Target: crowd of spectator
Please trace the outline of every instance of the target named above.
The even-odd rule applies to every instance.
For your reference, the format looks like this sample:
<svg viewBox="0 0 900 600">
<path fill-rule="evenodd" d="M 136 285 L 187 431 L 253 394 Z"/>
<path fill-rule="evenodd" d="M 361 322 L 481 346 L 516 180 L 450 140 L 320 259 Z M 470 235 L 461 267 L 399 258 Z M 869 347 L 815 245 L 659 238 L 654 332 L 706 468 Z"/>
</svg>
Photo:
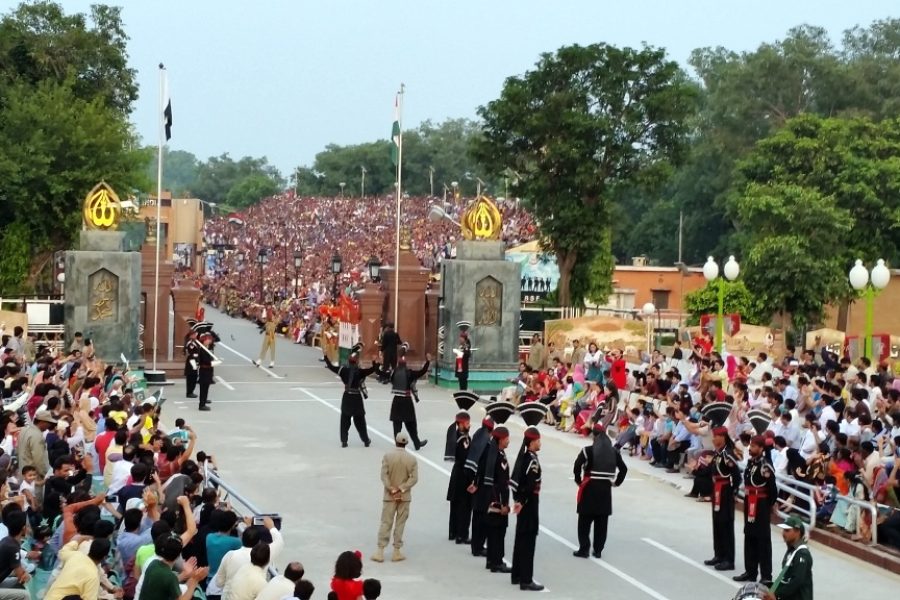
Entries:
<svg viewBox="0 0 900 600">
<path fill-rule="evenodd" d="M 266 303 L 287 301 L 284 308 L 296 314 L 302 305 L 332 300 L 334 281 L 331 264 L 332 256 L 337 252 L 342 260 L 342 273 L 337 281 L 340 290 L 368 279 L 367 264 L 372 256 L 385 265 L 395 262 L 396 198 L 391 196 L 360 198 L 298 197 L 289 192 L 265 199 L 242 212 L 218 216 L 207 221 L 204 228 L 204 240 L 208 248 L 226 247 L 221 258 L 216 258 L 198 278 L 206 301 L 226 309 L 230 314 L 258 318 Z M 455 256 L 459 229 L 449 220 L 430 221 L 427 216 L 431 207 L 438 203 L 457 223 L 471 199 L 452 199 L 445 205 L 439 199 L 426 197 L 407 197 L 402 200 L 401 228 L 408 230 L 411 248 L 424 267 L 437 271 L 441 261 Z M 533 219 L 513 200 L 498 201 L 503 219 L 503 239 L 510 247 L 531 240 L 536 236 Z M 267 251 L 267 264 L 261 267 L 257 260 L 260 250 Z M 303 258 L 300 269 L 294 267 L 294 252 L 300 252 Z"/>
<path fill-rule="evenodd" d="M 298 561 L 288 562 L 280 574 L 276 574 L 284 544 L 278 525 L 270 517 L 240 516 L 206 475 L 217 468 L 213 457 L 197 449 L 197 435 L 181 418 L 167 428 L 160 419 L 163 402 L 156 395 L 144 397 L 141 374 L 99 360 L 92 343 L 78 334 L 66 351 L 29 347 L 18 328 L 10 335 L 0 329 L 0 392 L 3 402 L 0 429 L 0 599 L 61 600 L 186 600 L 190 598 L 233 600 L 309 600 L 315 589 Z M 339 592 L 359 589 L 354 598 L 378 598 L 381 582 L 361 579 L 360 555 L 349 551 L 338 556 L 328 598 L 351 598 Z"/>
<path fill-rule="evenodd" d="M 685 350 L 678 341 L 669 357 L 656 350 L 639 365 L 627 365 L 620 349 L 600 348 L 588 340 L 575 340 L 569 348 L 545 347 L 538 336 L 533 342 L 528 358 L 520 364 L 520 374 L 504 394 L 516 402 L 541 401 L 551 408 L 546 420 L 561 430 L 580 433 L 585 422 L 612 409 L 617 411 L 613 421 L 617 446 L 669 473 L 683 473 L 694 481 L 689 496 L 701 502 L 711 501 L 712 481 L 709 466 L 713 451 L 711 428 L 716 413 L 705 413 L 708 405 L 726 403 L 725 413 L 719 412 L 733 440 L 741 466 L 745 465 L 751 435 L 767 436 L 768 454 L 778 475 L 809 485 L 799 496 L 782 490 L 780 508 L 809 517 L 815 512 L 816 523 L 868 543 L 876 526 L 880 544 L 900 550 L 900 378 L 888 359 L 874 364 L 867 358 L 841 358 L 820 345 L 799 351 L 791 346 L 778 361 L 763 352 L 752 358 L 713 351 L 712 339 L 706 333 Z M 872 522 L 871 513 L 846 498 L 877 504 L 877 522 Z M 801 498 L 812 488 L 813 506 Z"/>
</svg>

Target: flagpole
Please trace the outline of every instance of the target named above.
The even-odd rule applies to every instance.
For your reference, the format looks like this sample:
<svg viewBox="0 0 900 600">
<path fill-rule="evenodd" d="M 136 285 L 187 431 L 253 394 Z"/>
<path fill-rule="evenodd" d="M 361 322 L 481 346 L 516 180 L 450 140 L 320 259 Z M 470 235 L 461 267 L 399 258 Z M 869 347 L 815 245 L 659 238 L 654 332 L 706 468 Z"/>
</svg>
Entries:
<svg viewBox="0 0 900 600">
<path fill-rule="evenodd" d="M 158 335 L 159 291 L 159 269 L 161 234 L 161 205 L 163 165 L 164 125 L 163 118 L 165 95 L 165 66 L 160 62 L 159 69 L 160 76 L 159 85 L 159 108 L 157 113 L 158 127 L 158 153 L 157 176 L 156 221 L 155 275 L 154 280 L 154 312 L 153 335 L 153 371 L 157 371 Z"/>
<path fill-rule="evenodd" d="M 404 86 L 401 82 L 400 90 L 398 94 L 398 117 L 399 131 L 396 192 L 397 193 L 396 204 L 396 234 L 395 257 L 394 298 L 394 321 L 395 331 L 399 329 L 398 315 L 399 309 L 400 245 L 401 209 L 402 187 L 402 116 L 403 104 Z"/>
</svg>

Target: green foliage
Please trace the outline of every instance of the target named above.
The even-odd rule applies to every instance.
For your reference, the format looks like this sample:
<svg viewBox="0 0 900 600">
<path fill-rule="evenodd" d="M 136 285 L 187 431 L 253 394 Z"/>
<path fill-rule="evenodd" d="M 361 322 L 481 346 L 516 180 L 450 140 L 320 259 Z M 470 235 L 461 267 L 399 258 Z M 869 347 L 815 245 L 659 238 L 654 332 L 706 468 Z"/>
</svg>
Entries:
<svg viewBox="0 0 900 600">
<path fill-rule="evenodd" d="M 200 162 L 194 154 L 181 150 L 171 150 L 164 146 L 163 151 L 164 166 L 163 181 L 163 188 L 172 192 L 174 197 L 193 197 L 195 184 L 197 179 L 200 166 Z M 150 157 L 145 168 L 145 174 L 147 181 L 151 182 L 150 188 L 145 191 L 155 196 L 158 164 L 157 159 L 158 149 L 154 146 L 145 149 Z"/>
<path fill-rule="evenodd" d="M 230 207 L 237 209 L 241 209 L 256 203 L 261 199 L 278 193 L 281 189 L 280 185 L 273 178 L 256 172 L 245 177 L 231 187 L 225 199 L 225 204 Z"/>
<path fill-rule="evenodd" d="M 426 120 L 417 128 L 403 132 L 403 189 L 411 195 L 430 195 L 433 182 L 435 196 L 442 196 L 445 184 L 449 190 L 453 181 L 458 182 L 460 193 L 473 196 L 477 188 L 475 163 L 468 157 L 468 147 L 477 133 L 476 125 L 467 119 L 451 119 L 438 125 Z M 390 158 L 390 142 L 386 140 L 343 146 L 331 144 L 318 154 L 312 167 L 298 167 L 292 175 L 301 195 L 337 195 L 340 191 L 339 182 L 345 182 L 345 195 L 359 196 L 361 192 L 362 176 L 361 166 L 365 168 L 365 192 L 367 196 L 393 193 L 396 173 Z M 495 196 L 505 194 L 501 183 L 488 186 L 490 193 Z"/>
<path fill-rule="evenodd" d="M 9 293 L 16 293 L 30 291 L 23 288 L 22 282 L 28 272 L 31 260 L 31 254 L 30 233 L 26 224 L 20 221 L 15 221 L 0 230 L 0 269 L 0 290 Z"/>
<path fill-rule="evenodd" d="M 760 312 L 760 307 L 753 294 L 748 290 L 743 281 L 738 280 L 734 282 L 724 281 L 725 290 L 724 297 L 724 310 L 725 314 L 737 313 L 741 315 L 742 323 L 757 325 L 768 325 L 768 316 Z M 708 283 L 705 287 L 686 294 L 684 300 L 685 310 L 691 314 L 686 322 L 688 326 L 699 325 L 701 314 L 718 314 L 718 283 Z"/>
<path fill-rule="evenodd" d="M 676 63 L 667 60 L 663 50 L 644 46 L 639 50 L 599 44 L 563 47 L 554 54 L 543 54 L 533 70 L 507 79 L 499 98 L 478 110 L 483 122 L 482 135 L 473 140 L 473 155 L 492 174 L 515 173 L 513 187 L 536 217 L 545 249 L 556 254 L 560 270 L 559 299 L 565 306 L 577 301 L 571 292 L 592 290 L 596 293 L 608 288 L 610 249 L 607 233 L 613 204 L 619 191 L 637 184 L 667 161 L 681 157 L 687 126 L 686 119 L 693 112 L 696 92 Z M 592 281 L 592 277 L 605 277 L 607 281 Z"/>
<path fill-rule="evenodd" d="M 198 198 L 218 204 L 230 204 L 229 197 L 232 190 L 240 184 L 242 192 L 237 192 L 233 198 L 241 198 L 242 204 L 230 206 L 240 208 L 259 201 L 264 197 L 248 198 L 247 192 L 255 189 L 267 191 L 268 196 L 284 188 L 284 181 L 276 168 L 268 163 L 266 158 L 243 157 L 239 161 L 235 161 L 226 153 L 217 157 L 212 157 L 198 166 L 196 178 L 192 186 L 192 193 Z M 267 179 L 269 184 L 263 185 L 261 179 Z M 248 179 L 252 180 L 243 185 L 243 182 Z"/>
</svg>

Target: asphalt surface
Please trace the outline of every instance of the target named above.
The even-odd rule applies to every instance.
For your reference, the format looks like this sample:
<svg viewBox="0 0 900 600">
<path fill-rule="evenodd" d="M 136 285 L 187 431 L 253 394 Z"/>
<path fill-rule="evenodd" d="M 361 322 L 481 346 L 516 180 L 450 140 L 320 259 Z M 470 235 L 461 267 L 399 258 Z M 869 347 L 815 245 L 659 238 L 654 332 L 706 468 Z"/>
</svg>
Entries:
<svg viewBox="0 0 900 600">
<path fill-rule="evenodd" d="M 352 427 L 349 448 L 342 449 L 337 435 L 341 386 L 320 360 L 321 351 L 278 339 L 275 368 L 255 368 L 250 362 L 260 350 L 261 337 L 253 324 L 227 317 L 208 306 L 206 314 L 223 340 L 215 352 L 224 363 L 216 368 L 217 384 L 211 387 L 212 412 L 197 412 L 197 400 L 186 400 L 183 381 L 166 388 L 165 422 L 182 416 L 199 434 L 198 448 L 216 456 L 222 478 L 261 510 L 282 515 L 286 550 L 275 562 L 280 570 L 290 560 L 301 560 L 320 597 L 326 596 L 336 556 L 345 549 L 359 549 L 364 555 L 364 577 L 378 577 L 383 583 L 383 597 L 395 600 L 438 598 L 517 598 L 528 594 L 509 584 L 509 576 L 486 572 L 483 560 L 447 540 L 448 504 L 445 500 L 450 464 L 443 461 L 443 437 L 457 410 L 450 393 L 419 381 L 421 402 L 416 406 L 420 435 L 431 442 L 415 455 L 419 462 L 419 482 L 415 489 L 405 536 L 405 562 L 377 564 L 367 559 L 375 548 L 381 509 L 380 463 L 383 453 L 392 447 L 389 389 L 370 378 L 366 410 L 372 446 L 365 449 Z M 585 439 L 543 427 L 544 443 L 540 454 L 544 476 L 534 578 L 547 587 L 540 597 L 559 599 L 616 598 L 671 600 L 730 600 L 740 586 L 729 579 L 743 570 L 741 516 L 736 514 L 737 572 L 716 573 L 701 564 L 712 555 L 710 506 L 682 497 L 688 480 L 663 474 L 640 461 L 626 457 L 630 469 L 626 481 L 613 492 L 614 511 L 602 560 L 573 558 L 572 552 L 577 546 L 573 462 Z M 816 599 L 893 596 L 900 578 L 813 543 Z M 516 415 L 510 421 L 513 449 L 520 446 L 524 424 Z M 778 530 L 773 528 L 773 551 L 778 565 L 785 549 Z M 511 560 L 515 520 L 512 515 L 506 541 L 507 563 Z M 474 431 L 484 412 L 481 407 L 472 408 Z"/>
</svg>

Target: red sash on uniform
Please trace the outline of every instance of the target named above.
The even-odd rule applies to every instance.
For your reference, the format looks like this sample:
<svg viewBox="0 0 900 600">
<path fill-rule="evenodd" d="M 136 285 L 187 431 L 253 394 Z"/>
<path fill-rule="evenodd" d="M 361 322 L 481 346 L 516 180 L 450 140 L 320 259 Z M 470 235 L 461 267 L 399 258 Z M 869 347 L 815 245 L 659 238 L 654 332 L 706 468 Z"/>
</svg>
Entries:
<svg viewBox="0 0 900 600">
<path fill-rule="evenodd" d="M 748 522 L 753 523 L 756 519 L 759 500 L 768 498 L 764 487 L 747 486 L 746 492 L 745 503 L 747 510 L 747 518 Z"/>
<path fill-rule="evenodd" d="M 577 494 L 576 499 L 576 503 L 580 504 L 584 490 L 590 482 L 590 477 L 585 476 L 579 485 Z"/>
<path fill-rule="evenodd" d="M 713 481 L 714 486 L 713 503 L 713 510 L 717 512 L 720 511 L 722 499 L 722 491 L 726 486 L 730 485 L 730 478 L 724 477 L 714 476 Z"/>
<path fill-rule="evenodd" d="M 462 357 L 457 357 L 456 360 L 456 372 L 461 373 L 463 370 L 463 361 Z"/>
</svg>

